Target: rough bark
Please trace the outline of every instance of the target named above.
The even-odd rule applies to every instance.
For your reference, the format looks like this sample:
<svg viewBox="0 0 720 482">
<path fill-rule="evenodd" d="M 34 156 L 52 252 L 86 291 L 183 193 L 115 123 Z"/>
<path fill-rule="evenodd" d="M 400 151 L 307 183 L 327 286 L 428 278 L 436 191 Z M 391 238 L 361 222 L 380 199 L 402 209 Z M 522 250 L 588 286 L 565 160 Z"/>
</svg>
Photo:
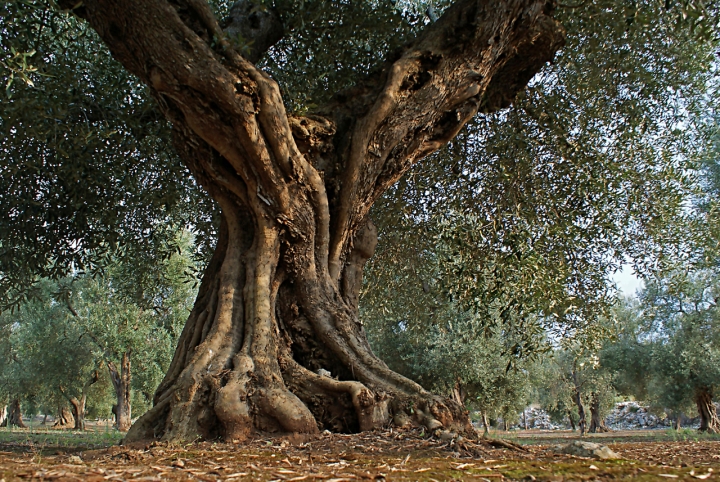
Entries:
<svg viewBox="0 0 720 482">
<path fill-rule="evenodd" d="M 215 253 L 204 274 L 197 301 L 182 334 L 169 371 L 155 394 L 154 407 L 138 420 L 125 440 L 214 438 L 241 439 L 260 432 L 316 432 L 321 429 L 344 432 L 373 429 L 388 424 L 422 424 L 432 431 L 441 428 L 473 435 L 467 411 L 455 401 L 434 395 L 389 369 L 371 350 L 357 312 L 363 267 L 376 248 L 377 231 L 367 215 L 375 200 L 413 164 L 452 139 L 473 114 L 505 107 L 563 43 L 563 29 L 551 18 L 552 4 L 544 0 L 460 0 L 422 34 L 354 88 L 340 93 L 312 116 L 287 115 L 276 83 L 235 50 L 202 0 L 87 0 L 73 10 L 97 31 L 118 61 L 147 84 L 173 127 L 175 148 L 191 171 L 222 209 L 222 225 Z M 64 0 L 60 2 L 71 9 L 77 2 Z"/>
<path fill-rule="evenodd" d="M 69 428 L 75 426 L 75 419 L 72 411 L 70 411 L 64 404 L 58 405 L 58 413 L 54 422 L 53 425 L 54 428 Z"/>
<path fill-rule="evenodd" d="M 591 411 L 591 420 L 589 428 L 589 433 L 601 433 L 608 432 L 609 430 L 600 414 L 600 400 L 599 396 L 597 392 L 593 392 L 591 396 L 590 413 Z"/>
<path fill-rule="evenodd" d="M 717 411 L 712 399 L 713 395 L 711 388 L 707 387 L 698 387 L 695 392 L 694 397 L 700 417 L 700 425 L 699 430 L 711 433 L 720 433 L 720 419 L 718 416 Z"/>
<path fill-rule="evenodd" d="M 21 428 L 27 428 L 23 421 L 20 400 L 17 398 L 11 402 L 8 416 L 6 425 L 9 427 L 15 426 Z"/>
<path fill-rule="evenodd" d="M 5 427 L 7 424 L 7 413 L 8 415 L 7 405 L 2 405 L 4 406 L 0 406 L 0 427 Z"/>
<path fill-rule="evenodd" d="M 131 395 L 130 391 L 131 385 L 131 373 L 130 350 L 123 352 L 120 363 L 120 370 L 114 362 L 108 361 L 107 364 L 112 384 L 116 395 L 116 403 L 113 407 L 113 412 L 115 416 L 116 427 L 118 431 L 125 432 L 129 430 L 131 426 Z"/>
</svg>

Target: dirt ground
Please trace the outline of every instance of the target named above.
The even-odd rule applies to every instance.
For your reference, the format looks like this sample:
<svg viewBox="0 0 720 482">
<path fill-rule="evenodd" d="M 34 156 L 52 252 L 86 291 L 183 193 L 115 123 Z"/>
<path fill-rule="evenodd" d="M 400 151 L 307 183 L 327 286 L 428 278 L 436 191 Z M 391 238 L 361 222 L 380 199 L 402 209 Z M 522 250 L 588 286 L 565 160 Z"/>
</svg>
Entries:
<svg viewBox="0 0 720 482">
<path fill-rule="evenodd" d="M 283 437 L 261 439 L 246 443 L 223 443 L 157 444 L 95 448 L 103 442 L 82 443 L 84 434 L 76 435 L 60 444 L 60 439 L 18 432 L 0 437 L 0 482 L 21 480 L 146 481 L 178 480 L 225 481 L 281 481 L 322 480 L 328 482 L 367 480 L 427 481 L 472 480 L 499 481 L 508 480 L 543 481 L 598 480 L 714 480 L 720 477 L 720 438 L 703 437 L 682 441 L 661 440 L 663 433 L 645 435 L 616 433 L 598 438 L 621 456 L 621 460 L 601 461 L 557 454 L 552 451 L 553 444 L 580 438 L 572 434 L 542 433 L 524 433 L 510 438 L 509 447 L 491 446 L 486 443 L 443 441 L 426 437 L 420 430 L 398 432 L 388 431 L 349 435 L 327 434 L 302 438 Z M 524 443 L 520 448 L 512 448 L 512 441 Z M 645 436 L 646 440 L 637 441 L 637 436 Z M 593 436 L 583 440 L 593 441 Z"/>
</svg>

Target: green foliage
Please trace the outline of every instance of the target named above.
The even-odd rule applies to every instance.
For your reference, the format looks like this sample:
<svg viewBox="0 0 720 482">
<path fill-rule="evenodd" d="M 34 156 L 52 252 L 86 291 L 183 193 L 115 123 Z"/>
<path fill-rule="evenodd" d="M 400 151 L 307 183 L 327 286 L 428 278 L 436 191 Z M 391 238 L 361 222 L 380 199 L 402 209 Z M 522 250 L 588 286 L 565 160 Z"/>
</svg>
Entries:
<svg viewBox="0 0 720 482">
<path fill-rule="evenodd" d="M 71 16 L 47 8 L 46 2 L 4 2 L 0 8 L 0 83 L 8 88 L 0 98 L 0 287 L 0 309 L 12 306 L 34 294 L 27 288 L 40 277 L 59 278 L 78 270 L 92 272 L 102 269 L 113 258 L 121 257 L 141 272 L 155 258 L 168 258 L 176 248 L 172 244 L 177 230 L 192 223 L 193 229 L 202 234 L 198 248 L 205 249 L 204 241 L 214 242 L 211 220 L 214 210 L 171 149 L 169 129 L 146 90 L 116 62 L 91 29 Z"/>
<path fill-rule="evenodd" d="M 720 319 L 716 304 L 718 293 L 717 271 L 707 269 L 693 272 L 676 272 L 648 282 L 648 286 L 642 291 L 639 303 L 627 304 L 622 308 L 627 320 L 616 341 L 608 345 L 603 351 L 602 363 L 615 372 L 615 384 L 622 393 L 650 401 L 654 406 L 678 413 L 688 413 L 693 410 L 695 390 L 705 387 L 717 391 L 720 387 L 720 351 L 717 347 L 720 340 Z"/>
<path fill-rule="evenodd" d="M 532 338 L 548 329 L 558 338 L 585 333 L 586 339 L 598 339 L 603 333 L 591 333 L 600 317 L 607 315 L 616 295 L 610 286 L 610 276 L 628 257 L 641 272 L 652 272 L 659 256 L 674 249 L 682 235 L 683 203 L 692 192 L 692 171 L 703 136 L 699 133 L 703 119 L 699 113 L 707 103 L 714 43 L 675 28 L 673 17 L 653 2 L 637 10 L 644 20 L 626 24 L 626 9 L 613 2 L 592 2 L 571 13 L 561 11 L 561 19 L 568 30 L 568 45 L 519 97 L 511 110 L 479 117 L 445 149 L 419 165 L 375 206 L 373 214 L 381 233 L 378 253 L 369 263 L 364 302 L 373 306 L 371 318 L 386 319 L 392 298 L 402 296 L 413 322 L 428 323 L 422 286 L 431 286 L 454 301 L 463 310 L 472 310 L 488 325 L 498 324 L 528 336 L 516 349 L 530 352 Z M 420 267 L 430 259 L 438 261 L 436 271 L 429 277 Z"/>
<path fill-rule="evenodd" d="M 614 407 L 615 395 L 611 382 L 613 373 L 600 365 L 596 351 L 588 349 L 580 344 L 574 346 L 563 349 L 557 349 L 548 357 L 544 359 L 537 369 L 537 377 L 533 382 L 535 400 L 546 410 L 554 423 L 561 423 L 568 417 L 572 417 L 573 421 L 578 422 L 578 408 L 575 398 L 576 391 L 580 393 L 586 417 L 587 426 L 589 427 L 591 413 L 590 408 L 593 400 L 596 396 L 600 403 L 600 415 L 603 419 Z"/>
<path fill-rule="evenodd" d="M 196 291 L 194 279 L 189 271 L 193 246 L 190 237 L 184 236 L 174 242 L 183 249 L 164 262 L 133 273 L 134 267 L 116 260 L 107 266 L 104 276 L 90 277 L 80 275 L 55 282 L 44 280 L 35 287 L 40 290 L 33 299 L 22 304 L 13 312 L 7 311 L 0 315 L 0 324 L 8 335 L 0 345 L 5 355 L 0 362 L 0 399 L 20 397 L 32 407 L 51 413 L 66 402 L 60 391 L 79 398 L 83 387 L 95 370 L 100 374 L 99 381 L 91 386 L 88 396 L 88 416 L 109 416 L 114 396 L 107 369 L 108 361 L 119 365 L 123 353 L 129 352 L 131 356 L 133 407 L 137 415 L 149 407 L 155 390 L 169 365 L 177 339 L 191 308 Z"/>
<path fill-rule="evenodd" d="M 461 311 L 454 304 L 440 305 L 436 304 L 430 308 L 432 315 L 432 323 L 425 329 L 412 328 L 416 325 L 409 317 L 394 324 L 388 333 L 386 325 L 371 323 L 367 326 L 370 342 L 378 354 L 393 369 L 417 381 L 424 386 L 438 393 L 452 395 L 453 390 L 461 390 L 465 396 L 465 403 L 468 407 L 484 411 L 491 416 L 508 419 L 516 416 L 528 403 L 529 386 L 525 382 L 528 377 L 529 361 L 513 351 L 514 341 L 499 329 L 486 328 L 484 336 L 474 336 L 483 323 L 471 313 Z M 401 305 L 393 307 L 402 310 Z"/>
</svg>

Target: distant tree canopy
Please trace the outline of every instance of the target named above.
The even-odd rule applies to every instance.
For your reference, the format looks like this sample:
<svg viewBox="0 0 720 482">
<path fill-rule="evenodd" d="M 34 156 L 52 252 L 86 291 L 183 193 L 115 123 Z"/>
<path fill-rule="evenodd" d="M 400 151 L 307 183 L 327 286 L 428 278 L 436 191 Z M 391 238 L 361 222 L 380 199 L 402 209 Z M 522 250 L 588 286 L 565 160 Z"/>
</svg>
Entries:
<svg viewBox="0 0 720 482">
<path fill-rule="evenodd" d="M 111 410 L 115 414 L 117 428 L 126 432 L 130 425 L 131 407 L 141 414 L 151 405 L 154 392 L 168 367 L 183 324 L 189 314 L 195 293 L 192 275 L 188 271 L 191 244 L 186 237 L 176 242 L 185 249 L 142 273 L 146 278 L 153 270 L 155 275 L 151 282 L 139 279 L 134 265 L 109 264 L 104 275 L 94 277 L 77 275 L 56 281 L 40 280 L 31 299 L 12 311 L 5 311 L 0 317 L 0 324 L 5 330 L 4 347 L 7 351 L 0 364 L 0 406 L 17 399 L 28 409 L 57 415 L 60 426 L 64 408 L 71 404 L 75 429 L 84 429 L 84 419 L 87 409 L 95 415 L 110 416 Z"/>
<path fill-rule="evenodd" d="M 457 309 L 469 337 L 496 336 L 517 361 L 531 354 L 545 329 L 560 335 L 592 332 L 594 319 L 610 305 L 607 277 L 627 256 L 643 271 L 678 237 L 674 221 L 683 211 L 697 146 L 705 141 L 697 123 L 708 102 L 716 29 L 714 11 L 697 2 L 591 2 L 570 6 L 542 0 L 423 2 L 239 2 L 95 0 L 79 3 L 58 1 L 64 13 L 41 2 L 7 1 L 0 9 L 3 97 L 0 106 L 0 297 L 7 308 L 33 297 L 32 285 L 43 277 L 58 279 L 80 270 L 99 274 L 117 260 L 140 280 L 153 282 L 153 266 L 171 256 L 181 227 L 196 233 L 198 257 L 207 262 L 197 301 L 151 410 L 135 425 L 128 438 L 243 437 L 254 431 L 366 430 L 393 421 L 463 432 L 469 429 L 466 412 L 458 402 L 437 397 L 390 369 L 370 351 L 358 306 L 366 260 L 373 259 L 365 288 L 363 314 L 377 334 L 400 323 L 413 335 L 425 329 L 443 335 L 437 314 Z M 379 234 L 381 252 L 372 259 Z"/>
</svg>

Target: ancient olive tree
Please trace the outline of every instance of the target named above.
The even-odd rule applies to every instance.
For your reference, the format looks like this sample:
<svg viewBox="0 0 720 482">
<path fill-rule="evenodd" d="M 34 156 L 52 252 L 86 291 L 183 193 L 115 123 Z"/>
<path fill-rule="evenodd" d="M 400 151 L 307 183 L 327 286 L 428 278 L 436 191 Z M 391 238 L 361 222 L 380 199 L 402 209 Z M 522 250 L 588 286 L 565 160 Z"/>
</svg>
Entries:
<svg viewBox="0 0 720 482">
<path fill-rule="evenodd" d="M 315 432 L 321 427 L 342 431 L 367 430 L 393 421 L 403 425 L 413 418 L 432 429 L 470 430 L 466 412 L 454 402 L 434 396 L 415 383 L 389 370 L 371 351 L 358 316 L 358 298 L 364 262 L 372 255 L 378 238 L 367 213 L 377 198 L 415 163 L 448 142 L 476 112 L 504 108 L 563 43 L 563 30 L 552 18 L 551 1 L 459 1 L 378 66 L 357 66 L 357 85 L 340 91 L 309 115 L 287 112 L 278 83 L 252 63 L 283 35 L 282 17 L 271 9 L 243 2 L 234 5 L 224 31 L 208 4 L 197 0 L 173 2 L 153 0 L 140 2 L 118 1 L 59 2 L 95 29 L 117 60 L 147 85 L 172 127 L 174 147 L 197 181 L 220 206 L 222 217 L 216 250 L 204 274 L 196 304 L 184 330 L 170 368 L 155 395 L 154 406 L 132 427 L 127 439 L 212 437 L 241 438 L 255 431 Z M 243 49 L 230 37 L 247 39 Z M 322 367 L 332 376 L 317 374 Z"/>
</svg>

